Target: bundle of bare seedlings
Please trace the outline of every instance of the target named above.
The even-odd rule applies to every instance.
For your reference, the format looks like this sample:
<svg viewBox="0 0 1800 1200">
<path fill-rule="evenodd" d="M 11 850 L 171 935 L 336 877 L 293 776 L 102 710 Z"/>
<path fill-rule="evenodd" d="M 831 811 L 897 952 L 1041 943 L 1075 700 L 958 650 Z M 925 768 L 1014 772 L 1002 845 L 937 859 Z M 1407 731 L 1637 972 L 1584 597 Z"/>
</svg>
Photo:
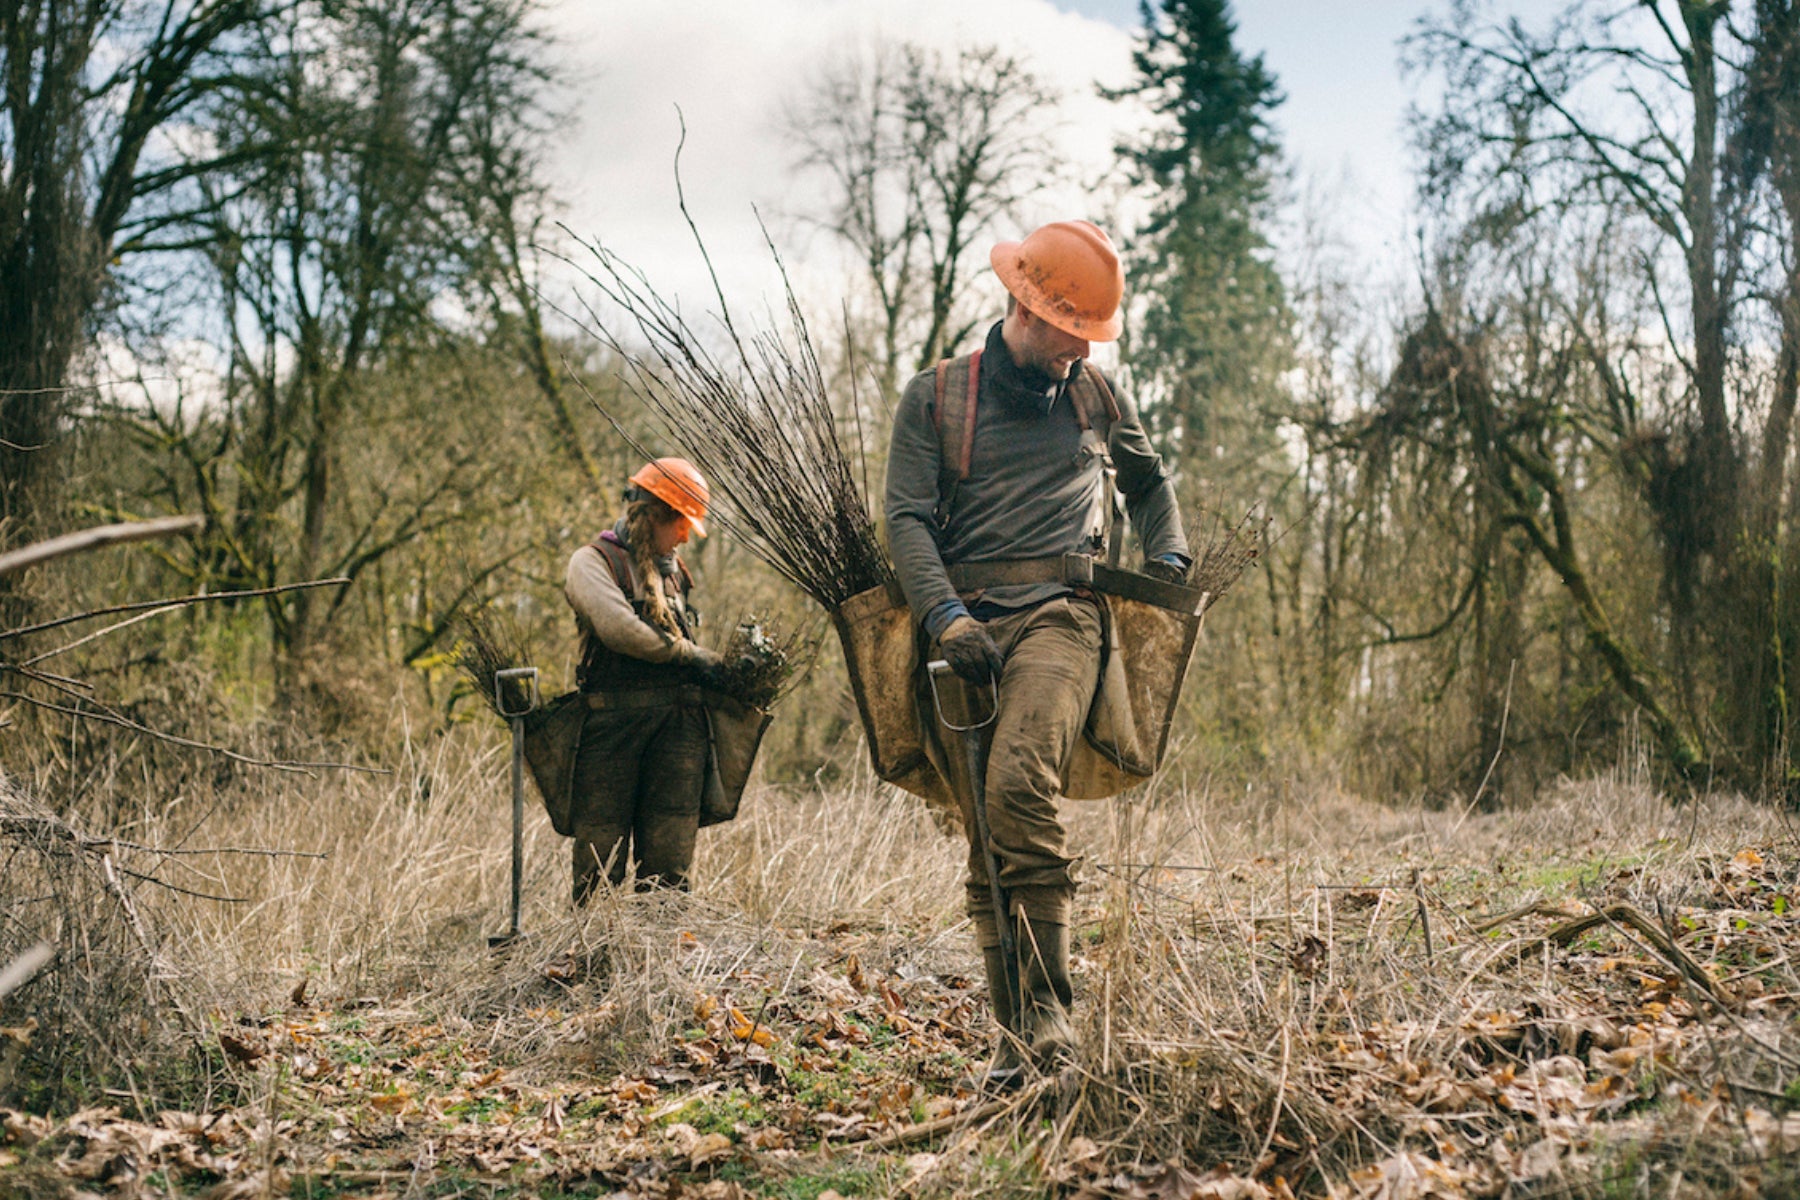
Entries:
<svg viewBox="0 0 1800 1200">
<path fill-rule="evenodd" d="M 1234 521 L 1222 512 L 1201 507 L 1189 524 L 1185 535 L 1195 558 L 1184 582 L 1190 587 L 1206 592 L 1206 608 L 1216 603 L 1261 556 L 1267 543 L 1271 518 L 1257 506 L 1253 506 Z"/>
<path fill-rule="evenodd" d="M 521 677 L 500 678 L 501 671 L 520 668 L 531 661 L 524 637 L 514 624 L 507 621 L 489 604 L 475 610 L 463 619 L 463 636 L 456 652 L 456 664 L 472 690 L 494 712 L 501 715 L 517 714 L 530 707 L 529 683 Z"/>
<path fill-rule="evenodd" d="M 836 424 L 820 360 L 783 267 L 789 323 L 785 336 L 776 332 L 741 333 L 721 292 L 717 292 L 722 347 L 690 325 L 678 307 L 658 293 L 639 272 L 596 244 L 589 247 L 598 266 L 585 275 L 634 327 L 644 349 L 630 349 L 593 307 L 588 307 L 588 330 L 626 363 L 625 383 L 655 416 L 665 432 L 732 503 L 734 515 L 708 517 L 727 528 L 757 556 L 828 609 L 891 578 L 892 570 Z"/>
<path fill-rule="evenodd" d="M 808 662 L 817 649 L 817 638 L 808 639 L 784 631 L 772 625 L 766 628 L 761 620 L 751 617 L 738 622 L 722 653 L 726 663 L 719 681 L 721 690 L 746 704 L 768 711 L 791 690 L 803 664 Z"/>
</svg>

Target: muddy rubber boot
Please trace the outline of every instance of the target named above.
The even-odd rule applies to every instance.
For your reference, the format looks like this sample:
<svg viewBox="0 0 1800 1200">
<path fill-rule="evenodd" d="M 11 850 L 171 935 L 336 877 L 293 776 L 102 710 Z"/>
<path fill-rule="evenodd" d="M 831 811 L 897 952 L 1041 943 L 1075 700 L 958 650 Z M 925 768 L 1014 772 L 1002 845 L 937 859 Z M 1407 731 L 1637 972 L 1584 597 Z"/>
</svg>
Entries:
<svg viewBox="0 0 1800 1200">
<path fill-rule="evenodd" d="M 1077 1039 L 1070 1015 L 1072 988 L 1069 972 L 1069 935 L 1068 926 L 1020 918 L 1016 935 L 1022 964 L 1023 1012 L 1018 1026 L 1033 1067 L 1051 1074 L 1074 1060 Z"/>
<path fill-rule="evenodd" d="M 983 949 L 984 965 L 993 1015 L 999 1030 L 998 1042 L 994 1057 L 979 1077 L 978 1090 L 989 1092 L 1007 1092 L 1015 1089 L 1023 1082 L 1025 1067 L 1014 999 L 1007 982 L 1004 952 L 996 946 Z"/>
</svg>

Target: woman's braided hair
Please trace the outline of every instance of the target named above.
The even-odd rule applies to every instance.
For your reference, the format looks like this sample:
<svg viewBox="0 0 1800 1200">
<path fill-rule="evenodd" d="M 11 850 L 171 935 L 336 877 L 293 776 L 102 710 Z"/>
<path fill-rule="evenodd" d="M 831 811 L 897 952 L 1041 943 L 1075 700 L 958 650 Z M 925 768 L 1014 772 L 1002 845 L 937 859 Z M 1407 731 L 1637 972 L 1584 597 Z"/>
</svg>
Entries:
<svg viewBox="0 0 1800 1200">
<path fill-rule="evenodd" d="M 643 585 L 644 614 L 648 622 L 673 638 L 682 637 L 682 631 L 668 603 L 661 571 L 658 567 L 654 550 L 654 527 L 678 515 L 673 508 L 658 498 L 634 489 L 635 493 L 628 502 L 625 517 L 625 532 L 632 559 Z"/>
</svg>

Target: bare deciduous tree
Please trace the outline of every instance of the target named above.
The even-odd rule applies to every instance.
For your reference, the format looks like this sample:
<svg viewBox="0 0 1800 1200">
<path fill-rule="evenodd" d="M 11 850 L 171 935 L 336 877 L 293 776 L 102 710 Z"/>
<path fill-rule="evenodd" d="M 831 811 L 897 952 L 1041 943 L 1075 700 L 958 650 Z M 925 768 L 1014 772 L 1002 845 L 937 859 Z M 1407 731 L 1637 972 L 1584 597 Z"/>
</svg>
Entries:
<svg viewBox="0 0 1800 1200">
<path fill-rule="evenodd" d="M 72 4 L 51 0 L 20 0 L 0 6 L 0 222 L 0 425 L 0 519 L 29 519 L 38 505 L 37 486 L 52 476 L 50 458 L 71 406 L 70 372 L 106 299 L 111 263 L 154 246 L 161 231 L 194 211 L 197 183 L 260 147 L 242 144 L 224 151 L 190 132 L 199 116 L 228 96 L 232 105 L 251 102 L 236 60 L 259 28 L 293 6 L 294 0 L 169 0 L 148 4 L 117 0 Z"/>
<path fill-rule="evenodd" d="M 827 178 L 831 198 L 818 223 L 854 253 L 875 311 L 875 351 L 883 396 L 895 396 L 904 371 L 927 367 L 959 346 L 982 315 L 965 308 L 973 251 L 985 252 L 988 239 L 1016 232 L 1003 226 L 1025 200 L 1056 177 L 1054 95 L 1023 62 L 992 47 L 971 47 L 949 59 L 915 45 L 884 43 L 861 59 L 847 59 L 825 70 L 806 90 L 786 119 L 802 168 Z"/>
<path fill-rule="evenodd" d="M 1487 481 L 1488 510 L 1554 574 L 1617 694 L 1646 715 L 1668 763 L 1686 775 L 1719 768 L 1750 784 L 1771 767 L 1785 777 L 1793 738 L 1790 659 L 1800 625 L 1782 598 L 1794 584 L 1789 531 L 1776 537 L 1787 503 L 1792 397 L 1782 380 L 1796 225 L 1779 183 L 1793 144 L 1776 133 L 1793 119 L 1790 87 L 1794 15 L 1789 4 L 1759 3 L 1753 22 L 1729 21 L 1731 5 L 1645 1 L 1620 7 L 1574 2 L 1543 30 L 1486 22 L 1476 4 L 1458 2 L 1411 41 L 1414 52 L 1447 80 L 1442 110 L 1419 126 L 1429 165 L 1424 194 L 1437 222 L 1432 309 L 1412 328 L 1410 386 L 1391 392 L 1382 420 L 1433 442 L 1444 466 Z M 1628 513 L 1596 508 L 1606 476 L 1627 483 L 1661 553 L 1646 559 L 1601 553 L 1607 529 Z M 1433 425 L 1421 396 L 1454 396 L 1460 426 Z M 1663 606 L 1657 620 L 1642 620 L 1645 601 Z M 1654 577 L 1648 597 L 1632 573 Z"/>
</svg>

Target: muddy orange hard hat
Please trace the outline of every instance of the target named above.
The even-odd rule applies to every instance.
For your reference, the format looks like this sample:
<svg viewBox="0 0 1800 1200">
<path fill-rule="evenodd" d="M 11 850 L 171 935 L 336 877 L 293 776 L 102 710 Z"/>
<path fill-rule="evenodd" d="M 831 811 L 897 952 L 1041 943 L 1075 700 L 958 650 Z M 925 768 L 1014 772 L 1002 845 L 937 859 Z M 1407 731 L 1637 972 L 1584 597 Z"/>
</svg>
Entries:
<svg viewBox="0 0 1800 1200">
<path fill-rule="evenodd" d="M 702 537 L 706 536 L 703 520 L 707 513 L 710 500 L 709 488 L 699 471 L 686 459 L 678 457 L 662 457 L 644 465 L 629 479 L 632 484 L 657 497 L 690 521 L 694 533 Z"/>
<path fill-rule="evenodd" d="M 1006 289 L 1022 304 L 1060 330 L 1080 338 L 1099 342 L 1115 340 L 1123 330 L 1120 309 L 1124 288 L 1124 276 L 1118 255 L 1106 233 L 1088 221 L 1074 220 L 1043 225 L 1020 242 L 1000 242 L 990 253 L 990 262 Z"/>
</svg>

